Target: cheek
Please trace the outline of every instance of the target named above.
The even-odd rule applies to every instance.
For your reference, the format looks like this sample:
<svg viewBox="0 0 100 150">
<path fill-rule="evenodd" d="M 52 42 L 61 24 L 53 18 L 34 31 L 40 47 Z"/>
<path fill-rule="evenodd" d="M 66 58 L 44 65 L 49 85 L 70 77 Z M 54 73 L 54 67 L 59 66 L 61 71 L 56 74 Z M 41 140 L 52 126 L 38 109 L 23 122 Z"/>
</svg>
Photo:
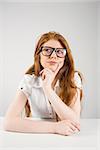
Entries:
<svg viewBox="0 0 100 150">
<path fill-rule="evenodd" d="M 64 59 L 63 59 L 59 61 L 59 67 L 61 68 L 64 64 Z"/>
<path fill-rule="evenodd" d="M 46 58 L 44 58 L 44 57 L 40 55 L 40 62 L 43 68 L 45 67 L 46 63 Z"/>
</svg>

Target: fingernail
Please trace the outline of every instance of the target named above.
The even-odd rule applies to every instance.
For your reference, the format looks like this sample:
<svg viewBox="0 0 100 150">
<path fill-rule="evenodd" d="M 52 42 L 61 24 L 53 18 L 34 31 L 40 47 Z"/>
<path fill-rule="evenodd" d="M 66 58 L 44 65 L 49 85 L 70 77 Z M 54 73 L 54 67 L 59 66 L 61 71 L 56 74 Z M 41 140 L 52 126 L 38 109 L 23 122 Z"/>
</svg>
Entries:
<svg viewBox="0 0 100 150">
<path fill-rule="evenodd" d="M 41 74 L 43 72 L 41 71 L 38 73 Z"/>
<path fill-rule="evenodd" d="M 80 131 L 80 128 L 77 129 Z"/>
</svg>

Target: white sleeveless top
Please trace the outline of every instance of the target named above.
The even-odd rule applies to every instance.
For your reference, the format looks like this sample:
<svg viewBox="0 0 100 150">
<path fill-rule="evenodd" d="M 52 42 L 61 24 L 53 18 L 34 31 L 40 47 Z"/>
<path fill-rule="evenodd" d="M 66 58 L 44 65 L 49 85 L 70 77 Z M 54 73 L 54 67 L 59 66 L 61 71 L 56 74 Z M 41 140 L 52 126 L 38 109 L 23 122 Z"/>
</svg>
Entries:
<svg viewBox="0 0 100 150">
<path fill-rule="evenodd" d="M 56 114 L 49 102 L 48 99 L 45 94 L 42 87 L 42 80 L 41 76 L 39 77 L 37 77 L 34 75 L 25 74 L 19 85 L 18 90 L 20 90 L 24 93 L 28 100 L 31 108 L 32 116 L 32 117 L 36 118 L 47 119 L 54 119 L 56 118 Z M 81 88 L 82 87 L 81 82 L 81 80 L 77 72 L 75 74 L 75 82 L 77 86 L 77 87 Z M 57 81 L 55 88 L 55 90 L 58 85 L 58 83 Z"/>
</svg>

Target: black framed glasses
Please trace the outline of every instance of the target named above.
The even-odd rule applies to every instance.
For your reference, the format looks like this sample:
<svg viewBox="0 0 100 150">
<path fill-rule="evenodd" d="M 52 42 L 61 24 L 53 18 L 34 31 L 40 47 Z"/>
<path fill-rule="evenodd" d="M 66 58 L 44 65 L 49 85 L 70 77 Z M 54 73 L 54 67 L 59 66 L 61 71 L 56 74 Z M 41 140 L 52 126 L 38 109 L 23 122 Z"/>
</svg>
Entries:
<svg viewBox="0 0 100 150">
<path fill-rule="evenodd" d="M 61 58 L 65 57 L 66 53 L 66 49 L 64 48 L 54 48 L 46 46 L 42 46 L 40 50 L 40 53 L 41 51 L 43 55 L 48 57 L 51 56 L 54 51 L 55 51 L 56 55 L 56 56 Z"/>
</svg>

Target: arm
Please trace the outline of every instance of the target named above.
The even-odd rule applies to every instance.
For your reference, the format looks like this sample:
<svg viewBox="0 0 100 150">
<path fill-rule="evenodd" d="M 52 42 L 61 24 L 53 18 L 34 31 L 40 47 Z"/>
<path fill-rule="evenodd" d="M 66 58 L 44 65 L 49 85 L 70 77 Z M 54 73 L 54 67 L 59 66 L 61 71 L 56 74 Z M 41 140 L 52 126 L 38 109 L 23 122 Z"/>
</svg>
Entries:
<svg viewBox="0 0 100 150">
<path fill-rule="evenodd" d="M 41 121 L 31 120 L 26 118 L 22 119 L 18 117 L 14 118 L 10 119 L 12 120 L 9 119 L 5 121 L 5 130 L 10 131 L 22 132 L 31 133 L 55 133 L 54 127 L 55 129 L 55 123 L 53 122 Z"/>
<path fill-rule="evenodd" d="M 76 129 L 77 129 L 77 125 L 69 120 L 66 120 L 57 122 L 53 122 L 41 121 L 31 120 L 27 118 L 21 118 L 21 113 L 24 107 L 27 100 L 27 98 L 24 94 L 23 92 L 19 91 L 18 91 L 16 95 L 15 99 L 10 106 L 6 114 L 4 121 L 4 129 L 8 131 L 24 132 L 31 133 L 55 133 L 65 135 L 69 135 L 73 134 Z"/>
<path fill-rule="evenodd" d="M 75 96 L 74 97 L 73 102 L 75 99 L 75 104 L 71 106 L 67 106 L 55 92 L 54 90 L 53 92 L 52 86 L 51 86 L 55 76 L 55 73 L 50 70 L 51 69 L 46 68 L 41 71 L 43 72 L 40 72 L 41 76 L 42 76 L 43 84 L 43 89 L 55 111 L 61 120 L 69 119 L 70 120 L 75 122 L 79 124 L 80 114 L 80 91 L 77 87 L 77 92 Z"/>
<path fill-rule="evenodd" d="M 16 95 L 15 99 L 10 106 L 6 114 L 4 121 L 4 129 L 10 131 L 28 132 L 44 132 L 53 133 L 54 131 L 55 124 L 54 122 L 40 121 L 31 120 L 27 118 L 21 118 L 21 113 L 24 107 L 27 100 L 27 99 L 23 92 L 19 91 L 18 91 Z"/>
<path fill-rule="evenodd" d="M 80 92 L 78 88 L 77 90 L 77 96 L 74 97 L 74 99 L 76 99 L 75 105 L 74 103 L 71 107 L 70 107 L 65 104 L 55 92 L 55 91 L 52 90 L 54 89 L 48 88 L 50 89 L 46 88 L 44 89 L 46 94 L 48 98 L 51 103 L 52 106 L 57 114 L 61 120 L 69 119 L 70 120 L 74 121 L 78 123 L 79 122 L 80 114 Z"/>
</svg>

